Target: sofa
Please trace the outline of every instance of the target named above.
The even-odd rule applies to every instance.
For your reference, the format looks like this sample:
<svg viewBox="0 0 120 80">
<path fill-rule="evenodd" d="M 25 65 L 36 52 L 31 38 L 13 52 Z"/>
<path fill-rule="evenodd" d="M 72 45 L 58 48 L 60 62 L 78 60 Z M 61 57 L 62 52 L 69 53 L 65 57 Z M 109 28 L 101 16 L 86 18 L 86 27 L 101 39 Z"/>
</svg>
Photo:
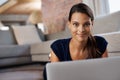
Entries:
<svg viewBox="0 0 120 80">
<path fill-rule="evenodd" d="M 56 39 L 51 40 L 47 40 L 46 38 L 46 34 L 45 36 L 39 28 L 34 25 L 14 25 L 6 26 L 2 24 L 0 26 L 0 80 L 34 80 L 42 80 L 43 78 L 42 73 L 43 75 L 43 70 L 44 66 L 49 60 L 48 56 L 50 52 L 50 44 Z"/>
<path fill-rule="evenodd" d="M 120 40 L 119 41 L 120 37 L 120 11 L 116 12 L 109 14 L 105 16 L 103 16 L 96 18 L 96 20 L 94 26 L 93 32 L 95 36 L 96 35 L 103 36 L 108 42 L 108 53 L 109 57 L 120 56 L 120 44 L 119 46 Z"/>
<path fill-rule="evenodd" d="M 67 27 L 66 28 L 64 31 L 59 32 L 52 34 L 43 34 L 42 32 L 37 26 L 33 25 L 26 25 L 22 26 L 18 25 L 12 25 L 8 26 L 0 25 L 0 80 L 28 80 L 26 79 L 33 80 L 42 80 L 42 73 L 44 66 L 49 60 L 48 56 L 51 50 L 50 47 L 51 43 L 57 39 L 59 39 L 71 37 L 71 35 Z M 116 56 L 120 56 L 120 44 L 119 46 L 120 40 L 119 41 L 120 35 L 120 11 L 117 12 L 95 18 L 95 20 L 93 28 L 93 35 L 97 35 L 102 36 L 108 41 L 108 52 L 110 57 Z M 2 27 L 10 28 L 7 30 L 3 30 Z"/>
<path fill-rule="evenodd" d="M 31 46 L 34 42 L 31 44 L 19 44 L 18 45 L 17 40 L 14 34 L 13 29 L 11 26 L 7 27 L 9 26 L 0 25 L 0 80 L 42 80 L 43 78 L 42 73 L 43 75 L 43 69 L 46 62 L 49 62 L 43 58 L 39 60 L 41 61 L 33 61 L 32 59 L 32 55 L 35 55 L 31 53 Z"/>
</svg>

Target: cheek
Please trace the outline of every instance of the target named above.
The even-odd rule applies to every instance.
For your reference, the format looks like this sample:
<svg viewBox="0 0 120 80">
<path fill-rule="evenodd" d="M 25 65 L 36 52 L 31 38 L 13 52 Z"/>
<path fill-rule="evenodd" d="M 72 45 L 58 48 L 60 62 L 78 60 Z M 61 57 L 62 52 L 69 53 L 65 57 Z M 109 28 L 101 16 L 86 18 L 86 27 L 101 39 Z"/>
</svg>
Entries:
<svg viewBox="0 0 120 80">
<path fill-rule="evenodd" d="M 71 26 L 70 31 L 72 32 L 70 33 L 74 33 L 78 30 L 77 29 Z"/>
<path fill-rule="evenodd" d="M 91 30 L 91 28 L 87 28 L 86 31 L 90 32 Z"/>
<path fill-rule="evenodd" d="M 69 26 L 69 29 L 71 33 L 74 32 L 74 29 L 71 23 Z"/>
<path fill-rule="evenodd" d="M 92 30 L 91 26 L 89 27 L 87 27 L 86 30 L 87 32 L 91 32 L 91 28 Z"/>
</svg>

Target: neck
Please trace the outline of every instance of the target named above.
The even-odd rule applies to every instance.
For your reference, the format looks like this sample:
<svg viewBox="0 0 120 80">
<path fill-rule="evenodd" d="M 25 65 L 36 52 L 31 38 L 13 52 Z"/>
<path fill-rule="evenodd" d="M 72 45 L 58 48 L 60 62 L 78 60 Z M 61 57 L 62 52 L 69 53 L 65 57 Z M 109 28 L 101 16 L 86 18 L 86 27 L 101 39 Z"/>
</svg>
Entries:
<svg viewBox="0 0 120 80">
<path fill-rule="evenodd" d="M 86 45 L 87 41 L 82 41 L 80 42 L 74 39 L 71 39 L 70 44 L 71 47 L 75 49 L 80 50 L 84 49 L 85 45 Z"/>
</svg>

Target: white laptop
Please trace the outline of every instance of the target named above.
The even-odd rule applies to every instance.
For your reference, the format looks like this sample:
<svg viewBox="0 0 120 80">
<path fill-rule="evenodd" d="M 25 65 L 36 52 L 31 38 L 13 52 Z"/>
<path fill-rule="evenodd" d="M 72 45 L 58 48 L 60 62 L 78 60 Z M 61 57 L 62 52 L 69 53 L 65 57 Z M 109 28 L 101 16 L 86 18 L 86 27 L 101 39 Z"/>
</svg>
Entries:
<svg viewBox="0 0 120 80">
<path fill-rule="evenodd" d="M 120 57 L 109 57 L 111 58 L 107 58 L 93 59 L 85 60 L 73 61 L 63 62 L 49 63 L 46 65 L 47 73 L 47 79 L 50 80 L 120 80 Z"/>
</svg>

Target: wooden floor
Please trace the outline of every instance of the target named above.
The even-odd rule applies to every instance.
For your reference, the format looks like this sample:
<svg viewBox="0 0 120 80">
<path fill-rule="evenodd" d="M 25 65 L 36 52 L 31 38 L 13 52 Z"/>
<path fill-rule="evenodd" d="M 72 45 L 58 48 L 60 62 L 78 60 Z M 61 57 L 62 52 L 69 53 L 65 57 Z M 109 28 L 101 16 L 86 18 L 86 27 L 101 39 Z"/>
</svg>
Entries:
<svg viewBox="0 0 120 80">
<path fill-rule="evenodd" d="M 43 80 L 43 70 L 44 66 L 40 65 L 31 65 L 33 66 L 30 65 L 28 66 L 23 66 L 11 68 L 4 69 L 0 69 L 0 80 Z"/>
</svg>

